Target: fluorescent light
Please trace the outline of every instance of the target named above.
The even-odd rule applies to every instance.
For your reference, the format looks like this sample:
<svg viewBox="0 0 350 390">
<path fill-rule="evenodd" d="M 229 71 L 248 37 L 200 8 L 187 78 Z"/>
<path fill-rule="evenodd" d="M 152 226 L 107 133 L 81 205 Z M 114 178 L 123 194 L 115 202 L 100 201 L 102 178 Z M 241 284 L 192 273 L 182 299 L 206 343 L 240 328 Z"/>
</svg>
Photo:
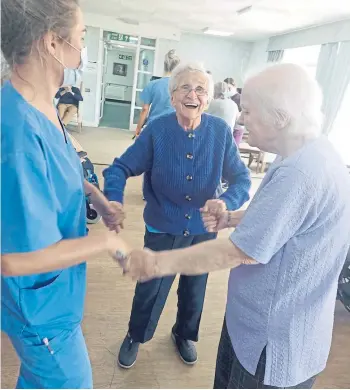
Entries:
<svg viewBox="0 0 350 390">
<path fill-rule="evenodd" d="M 120 48 L 125 48 L 125 46 L 117 44 L 116 46 Z"/>
<path fill-rule="evenodd" d="M 221 36 L 230 36 L 234 34 L 233 32 L 222 31 L 209 29 L 210 28 L 206 28 L 202 31 L 206 34 Z"/>
<path fill-rule="evenodd" d="M 237 14 L 240 15 L 242 15 L 243 14 L 251 11 L 253 6 L 251 5 L 246 7 L 245 7 L 238 10 L 237 9 Z"/>
</svg>

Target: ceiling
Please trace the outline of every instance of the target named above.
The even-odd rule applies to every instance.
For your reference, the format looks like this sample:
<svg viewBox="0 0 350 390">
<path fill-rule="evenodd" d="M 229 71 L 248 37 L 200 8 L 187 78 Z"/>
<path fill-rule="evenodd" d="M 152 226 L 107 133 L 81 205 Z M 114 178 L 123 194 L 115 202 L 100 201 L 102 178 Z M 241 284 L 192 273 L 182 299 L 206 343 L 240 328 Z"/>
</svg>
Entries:
<svg viewBox="0 0 350 390">
<path fill-rule="evenodd" d="M 117 19 L 131 24 L 146 23 L 171 26 L 184 32 L 202 33 L 203 29 L 207 27 L 217 30 L 232 32 L 234 39 L 251 41 L 311 26 L 350 18 L 350 0 L 105 0 L 101 1 L 91 0 L 83 0 L 82 7 L 86 12 L 108 16 L 113 16 Z M 248 6 L 252 6 L 250 11 L 240 14 L 236 11 Z"/>
</svg>

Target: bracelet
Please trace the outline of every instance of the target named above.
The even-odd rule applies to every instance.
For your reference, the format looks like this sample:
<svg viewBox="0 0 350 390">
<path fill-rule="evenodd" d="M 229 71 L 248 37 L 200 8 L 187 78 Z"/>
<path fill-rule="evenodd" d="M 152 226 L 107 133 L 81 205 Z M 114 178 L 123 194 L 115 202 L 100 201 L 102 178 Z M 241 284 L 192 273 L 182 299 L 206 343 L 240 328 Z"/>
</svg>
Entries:
<svg viewBox="0 0 350 390">
<path fill-rule="evenodd" d="M 228 212 L 227 227 L 228 228 L 232 227 L 230 226 L 231 224 L 231 220 L 232 220 L 230 211 L 226 211 Z"/>
</svg>

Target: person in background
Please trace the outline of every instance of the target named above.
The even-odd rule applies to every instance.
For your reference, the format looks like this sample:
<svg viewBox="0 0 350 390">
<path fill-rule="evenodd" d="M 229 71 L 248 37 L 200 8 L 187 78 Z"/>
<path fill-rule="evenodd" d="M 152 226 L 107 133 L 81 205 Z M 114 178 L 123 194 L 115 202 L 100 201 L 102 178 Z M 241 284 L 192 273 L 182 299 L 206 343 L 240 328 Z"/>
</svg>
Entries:
<svg viewBox="0 0 350 390">
<path fill-rule="evenodd" d="M 247 210 L 234 212 L 213 212 L 206 205 L 202 210 L 202 218 L 209 233 L 230 227 L 236 227 L 229 240 L 224 238 L 175 251 L 153 252 L 147 249 L 131 251 L 122 258 L 123 271 L 140 281 L 162 278 L 179 273 L 190 276 L 223 269 L 231 269 L 228 290 L 226 311 L 217 358 L 214 387 L 219 389 L 238 388 L 312 388 L 317 375 L 325 369 L 330 349 L 339 275 L 349 249 L 350 225 L 350 178 L 344 163 L 327 137 L 321 135 L 322 113 L 322 94 L 315 80 L 302 68 L 293 64 L 283 64 L 270 67 L 246 82 L 242 96 L 243 119 L 249 133 L 249 145 L 280 156 L 270 167 Z"/>
<path fill-rule="evenodd" d="M 234 127 L 238 118 L 239 114 L 237 104 L 232 101 L 229 97 L 229 87 L 227 83 L 223 82 L 219 82 L 214 85 L 214 98 L 211 102 L 206 112 L 207 113 L 218 117 L 224 120 L 228 124 L 231 129 L 233 134 Z"/>
<path fill-rule="evenodd" d="M 117 204 L 108 201 L 96 187 L 84 180 L 80 161 L 59 119 L 53 102 L 55 94 L 61 85 L 68 85 L 76 79 L 84 65 L 84 44 L 85 26 L 77 0 L 1 0 L 1 50 L 11 69 L 10 81 L 6 81 L 1 91 L 1 313 L 1 330 L 7 334 L 20 360 L 20 367 L 17 388 L 92 388 L 92 375 L 90 362 L 81 327 L 83 317 L 86 286 L 86 260 L 93 260 L 96 255 L 109 251 L 113 253 L 124 247 L 115 232 L 96 231 L 87 237 L 85 195 L 89 194 L 94 206 L 109 229 L 118 231 L 125 215 Z"/>
<path fill-rule="evenodd" d="M 240 103 L 241 97 L 240 93 L 238 93 L 237 89 L 236 84 L 233 78 L 227 78 L 223 81 L 229 85 L 229 94 L 232 100 L 237 104 L 240 113 L 242 111 Z"/>
<path fill-rule="evenodd" d="M 156 118 L 147 125 L 135 142 L 120 158 L 116 158 L 111 166 L 104 171 L 105 185 L 104 192 L 108 199 L 122 203 L 126 180 L 130 177 L 145 174 L 144 194 L 146 199 L 144 214 L 145 226 L 144 246 L 155 251 L 170 250 L 192 246 L 216 238 L 216 233 L 208 233 L 204 228 L 199 209 L 205 205 L 210 209 L 238 210 L 249 198 L 249 191 L 251 183 L 248 170 L 242 161 L 232 137 L 231 129 L 222 119 L 202 113 L 213 96 L 213 79 L 200 64 L 190 64 L 176 67 L 169 80 L 169 88 L 171 99 L 175 112 Z M 128 332 L 121 346 L 118 358 L 119 365 L 124 368 L 131 368 L 136 361 L 139 345 L 150 340 L 153 336 L 175 276 L 174 275 L 144 283 L 137 284 L 132 307 Z M 171 332 L 172 338 L 182 360 L 187 364 L 194 364 L 197 360 L 197 354 L 194 342 L 198 340 L 199 327 L 204 301 L 208 274 L 204 273 L 193 277 L 181 276 L 178 288 L 178 310 L 176 322 Z M 227 191 L 218 199 L 213 199 L 222 176 L 230 183 Z"/>
<path fill-rule="evenodd" d="M 76 87 L 69 86 L 65 86 L 60 88 L 55 97 L 57 99 L 59 99 L 57 105 L 59 116 L 66 127 L 73 117 L 77 114 L 79 106 L 79 102 L 83 100 L 80 89 Z"/>
<path fill-rule="evenodd" d="M 234 102 L 235 102 L 238 108 L 239 112 L 241 112 L 242 111 L 240 103 L 241 98 L 241 94 L 238 90 L 236 86 L 236 84 L 233 78 L 227 78 L 223 81 L 226 82 L 229 86 L 229 95 L 233 101 Z M 233 133 L 233 136 L 237 145 L 238 146 L 239 146 L 242 140 L 245 130 L 244 126 L 241 119 L 238 117 L 237 121 L 236 121 Z"/>
<path fill-rule="evenodd" d="M 171 50 L 165 55 L 164 64 L 164 74 L 162 78 L 152 81 L 145 87 L 140 96 L 140 98 L 143 103 L 142 109 L 135 133 L 137 138 L 140 134 L 147 120 L 147 123 L 162 115 L 174 112 L 174 109 L 170 102 L 169 85 L 169 77 L 176 66 L 180 63 L 180 59 L 176 54 L 175 50 Z"/>
</svg>

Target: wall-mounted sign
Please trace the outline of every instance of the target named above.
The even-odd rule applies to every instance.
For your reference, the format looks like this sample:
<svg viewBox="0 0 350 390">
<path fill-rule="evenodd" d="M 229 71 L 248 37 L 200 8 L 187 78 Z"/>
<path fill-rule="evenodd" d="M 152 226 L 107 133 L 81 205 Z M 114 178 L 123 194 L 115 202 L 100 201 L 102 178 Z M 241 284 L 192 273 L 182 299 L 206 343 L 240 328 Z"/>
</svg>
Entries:
<svg viewBox="0 0 350 390">
<path fill-rule="evenodd" d="M 130 35 L 123 34 L 117 33 L 110 33 L 109 38 L 111 40 L 125 42 L 130 42 Z"/>
<path fill-rule="evenodd" d="M 132 61 L 132 56 L 130 55 L 119 54 L 119 59 L 122 60 Z"/>
<path fill-rule="evenodd" d="M 121 76 L 125 77 L 127 74 L 127 65 L 125 64 L 117 63 L 113 63 L 113 75 L 120 76 Z"/>
</svg>

